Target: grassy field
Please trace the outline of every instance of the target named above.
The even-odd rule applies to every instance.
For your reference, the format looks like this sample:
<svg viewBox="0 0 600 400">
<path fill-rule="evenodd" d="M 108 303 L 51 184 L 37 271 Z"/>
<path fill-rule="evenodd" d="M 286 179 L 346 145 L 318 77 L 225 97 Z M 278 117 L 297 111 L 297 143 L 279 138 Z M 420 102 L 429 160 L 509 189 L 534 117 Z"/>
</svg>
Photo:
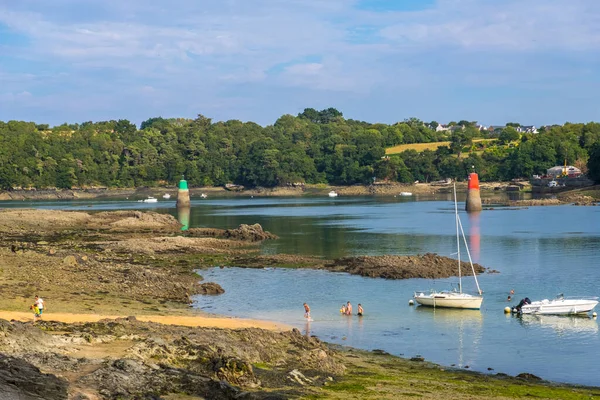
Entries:
<svg viewBox="0 0 600 400">
<path fill-rule="evenodd" d="M 442 141 L 444 142 L 421 143 L 407 144 L 399 145 L 392 147 L 386 149 L 386 155 L 396 154 L 401 153 L 407 150 L 414 150 L 420 152 L 427 150 L 435 151 L 439 147 L 446 146 L 450 146 L 450 141 Z M 492 142 L 498 139 L 476 139 L 472 141 L 475 143 L 480 142 Z"/>
</svg>

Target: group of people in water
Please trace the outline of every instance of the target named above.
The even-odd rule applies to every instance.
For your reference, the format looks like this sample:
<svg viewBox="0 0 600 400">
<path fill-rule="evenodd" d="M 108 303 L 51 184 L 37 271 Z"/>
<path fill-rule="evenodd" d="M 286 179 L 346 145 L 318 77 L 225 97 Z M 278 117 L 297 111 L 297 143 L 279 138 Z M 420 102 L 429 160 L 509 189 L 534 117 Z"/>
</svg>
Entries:
<svg viewBox="0 0 600 400">
<path fill-rule="evenodd" d="M 340 309 L 340 313 L 344 315 L 352 315 L 353 309 L 351 304 L 348 300 L 347 304 L 343 304 Z M 359 316 L 363 316 L 364 311 L 362 305 L 359 303 L 357 307 L 357 315 Z"/>
<path fill-rule="evenodd" d="M 340 314 L 345 315 L 349 316 L 353 315 L 353 309 L 352 305 L 349 300 L 347 303 L 342 305 L 340 309 Z M 310 314 L 310 309 L 309 304 L 305 303 L 303 304 L 305 313 L 304 314 L 304 318 L 308 320 L 308 321 L 312 321 Z M 364 310 L 360 302 L 357 306 L 357 316 L 362 317 L 364 314 Z"/>
</svg>

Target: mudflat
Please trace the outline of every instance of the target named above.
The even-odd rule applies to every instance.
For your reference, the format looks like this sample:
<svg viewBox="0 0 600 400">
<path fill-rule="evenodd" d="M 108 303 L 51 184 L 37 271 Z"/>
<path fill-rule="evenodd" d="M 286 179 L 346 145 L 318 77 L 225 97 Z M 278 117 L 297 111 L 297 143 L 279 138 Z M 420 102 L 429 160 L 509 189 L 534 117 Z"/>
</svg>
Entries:
<svg viewBox="0 0 600 400">
<path fill-rule="evenodd" d="M 379 351 L 369 352 L 329 345 L 282 324 L 209 315 L 189 307 L 190 296 L 197 294 L 217 295 L 223 291 L 217 284 L 203 281 L 196 270 L 217 265 L 285 265 L 289 267 L 320 268 L 395 279 L 404 279 L 402 270 L 389 269 L 400 260 L 393 258 L 353 258 L 334 261 L 284 255 L 268 258 L 258 256 L 258 240 L 275 238 L 253 224 L 226 232 L 213 230 L 183 234 L 174 217 L 149 212 L 127 211 L 91 213 L 35 210 L 2 210 L 0 216 L 0 399 L 138 399 L 142 398 L 187 399 L 194 398 L 235 399 L 334 398 L 345 399 L 452 398 L 463 399 L 532 397 L 574 399 L 600 395 L 600 389 L 550 384 L 526 373 L 516 377 L 479 374 L 449 369 L 428 363 L 418 357 L 403 359 Z M 27 312 L 36 294 L 47 301 L 43 318 L 33 323 L 33 314 Z M 444 260 L 432 255 L 412 257 L 404 262 L 445 265 Z"/>
</svg>

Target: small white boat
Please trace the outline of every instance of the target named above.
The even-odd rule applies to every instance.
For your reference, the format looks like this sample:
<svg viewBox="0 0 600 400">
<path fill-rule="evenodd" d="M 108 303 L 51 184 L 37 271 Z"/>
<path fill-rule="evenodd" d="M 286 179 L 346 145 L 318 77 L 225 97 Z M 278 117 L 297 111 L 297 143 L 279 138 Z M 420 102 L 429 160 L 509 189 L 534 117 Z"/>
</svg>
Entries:
<svg viewBox="0 0 600 400">
<path fill-rule="evenodd" d="M 480 310 L 483 299 L 482 292 L 479 286 L 475 270 L 472 261 L 462 225 L 458 213 L 456 193 L 456 188 L 454 184 L 455 219 L 456 227 L 457 253 L 458 263 L 458 278 L 459 276 L 458 290 L 446 291 L 440 291 L 432 290 L 427 293 L 423 291 L 414 293 L 414 298 L 417 303 L 423 306 L 427 306 L 439 308 L 468 309 Z M 473 275 L 477 288 L 478 294 L 473 294 L 463 293 L 462 288 L 462 276 L 460 254 L 461 256 L 459 230 L 461 234 L 466 250 Z"/>
<path fill-rule="evenodd" d="M 171 195 L 169 193 L 165 193 L 162 197 L 165 199 L 170 199 Z"/>
<path fill-rule="evenodd" d="M 400 192 L 400 196 L 412 196 L 412 192 Z"/>
<path fill-rule="evenodd" d="M 331 190 L 328 194 L 329 197 L 337 197 L 338 195 L 338 193 L 332 190 L 332 192 Z"/>
<path fill-rule="evenodd" d="M 205 193 L 203 193 L 199 196 L 204 199 L 208 197 Z"/>
<path fill-rule="evenodd" d="M 545 299 L 531 302 L 528 298 L 523 299 L 517 306 L 513 307 L 511 311 L 518 314 L 558 315 L 565 315 L 584 314 L 593 310 L 598 303 L 598 297 L 565 297 L 562 293 L 552 300 Z"/>
<path fill-rule="evenodd" d="M 148 198 L 142 200 L 138 200 L 138 202 L 153 203 L 157 202 L 158 201 L 155 197 L 149 196 L 148 197 Z"/>
</svg>

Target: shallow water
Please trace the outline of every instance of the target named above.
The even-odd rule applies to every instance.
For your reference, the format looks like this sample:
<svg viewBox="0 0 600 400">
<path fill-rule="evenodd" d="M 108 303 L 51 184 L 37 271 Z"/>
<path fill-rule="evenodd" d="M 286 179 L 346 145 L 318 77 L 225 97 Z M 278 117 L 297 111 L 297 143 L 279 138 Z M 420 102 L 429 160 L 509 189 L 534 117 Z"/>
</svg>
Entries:
<svg viewBox="0 0 600 400">
<path fill-rule="evenodd" d="M 206 279 L 220 283 L 227 292 L 220 297 L 196 297 L 196 305 L 210 312 L 286 322 L 329 341 L 367 349 L 381 348 L 394 354 L 410 357 L 419 354 L 431 361 L 478 370 L 515 374 L 527 372 L 552 380 L 589 385 L 600 385 L 597 375 L 600 365 L 600 339 L 597 320 L 583 318 L 525 316 L 521 318 L 504 315 L 503 308 L 526 296 L 532 299 L 552 298 L 555 294 L 600 296 L 600 207 L 553 206 L 486 210 L 476 216 L 460 213 L 474 261 L 500 272 L 479 277 L 486 297 L 481 311 L 435 310 L 407 306 L 414 290 L 446 289 L 457 285 L 457 279 L 390 281 L 317 271 L 280 269 L 250 270 L 231 268 L 202 271 Z M 329 258 L 351 255 L 411 254 L 430 252 L 451 256 L 456 250 L 453 204 L 448 197 L 414 198 L 250 198 L 193 200 L 189 227 L 202 226 L 232 228 L 242 223 L 259 223 L 266 229 L 280 236 L 281 240 L 264 242 L 262 252 L 317 255 Z M 146 209 L 178 215 L 172 200 L 149 204 L 126 200 L 114 201 L 0 202 L 0 207 L 26 207 L 76 209 L 88 211 L 118 209 Z M 363 304 L 366 314 L 363 318 L 340 316 L 338 310 L 347 300 Z M 302 317 L 304 300 L 311 305 L 314 321 L 307 326 Z M 474 290 L 473 278 L 463 280 L 464 290 Z M 510 288 L 516 291 L 512 303 L 506 301 Z"/>
</svg>

